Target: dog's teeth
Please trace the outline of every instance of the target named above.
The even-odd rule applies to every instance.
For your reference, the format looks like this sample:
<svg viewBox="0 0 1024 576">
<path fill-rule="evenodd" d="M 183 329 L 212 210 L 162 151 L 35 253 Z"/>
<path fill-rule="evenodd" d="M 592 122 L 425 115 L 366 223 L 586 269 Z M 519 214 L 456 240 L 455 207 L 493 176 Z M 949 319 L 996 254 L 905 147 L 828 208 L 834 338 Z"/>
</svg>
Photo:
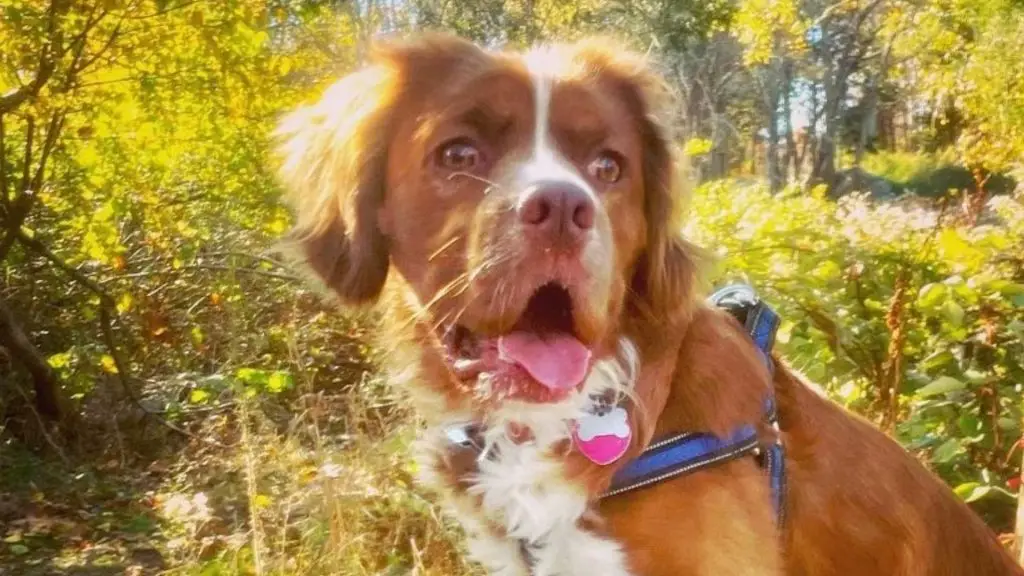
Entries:
<svg viewBox="0 0 1024 576">
<path fill-rule="evenodd" d="M 455 359 L 452 365 L 453 369 L 458 377 L 461 379 L 469 379 L 477 376 L 484 370 L 484 363 L 479 359 L 465 358 Z"/>
</svg>

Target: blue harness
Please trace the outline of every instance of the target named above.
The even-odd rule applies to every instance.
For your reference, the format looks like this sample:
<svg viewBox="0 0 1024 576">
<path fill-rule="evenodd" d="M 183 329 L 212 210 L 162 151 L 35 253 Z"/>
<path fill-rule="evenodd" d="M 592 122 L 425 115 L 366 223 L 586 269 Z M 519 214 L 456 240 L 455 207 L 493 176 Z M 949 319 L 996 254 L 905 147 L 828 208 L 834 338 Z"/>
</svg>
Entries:
<svg viewBox="0 0 1024 576">
<path fill-rule="evenodd" d="M 655 441 L 643 452 L 616 473 L 608 490 L 601 498 L 605 498 L 636 490 L 672 478 L 692 473 L 711 466 L 749 455 L 755 456 L 769 476 L 774 508 L 780 526 L 784 518 L 785 472 L 784 450 L 777 433 L 774 441 L 765 444 L 760 441 L 755 426 L 746 423 L 724 438 L 702 432 L 684 432 Z M 780 321 L 778 315 L 757 297 L 753 289 L 745 285 L 732 285 L 718 291 L 709 298 L 710 303 L 727 310 L 743 325 L 761 353 L 770 372 L 775 372 L 771 352 Z M 774 395 L 770 392 L 765 401 L 764 419 L 778 432 L 777 412 Z"/>
</svg>

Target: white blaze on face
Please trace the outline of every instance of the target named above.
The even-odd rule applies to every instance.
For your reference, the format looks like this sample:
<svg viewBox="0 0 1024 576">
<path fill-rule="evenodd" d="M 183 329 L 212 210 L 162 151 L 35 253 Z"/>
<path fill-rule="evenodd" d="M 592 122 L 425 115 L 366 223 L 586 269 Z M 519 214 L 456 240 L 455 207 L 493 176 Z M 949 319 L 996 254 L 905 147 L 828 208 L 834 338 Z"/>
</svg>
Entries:
<svg viewBox="0 0 1024 576">
<path fill-rule="evenodd" d="M 582 441 L 587 442 L 597 437 L 611 435 L 621 438 L 629 438 L 630 432 L 626 411 L 621 407 L 616 407 L 603 415 L 589 414 L 578 419 L 577 437 Z"/>
<path fill-rule="evenodd" d="M 590 186 L 572 166 L 563 159 L 550 139 L 550 110 L 552 85 L 557 73 L 555 66 L 562 61 L 547 47 L 536 47 L 524 56 L 525 63 L 534 86 L 535 106 L 534 147 L 531 159 L 523 166 L 522 181 L 528 185 L 540 181 L 561 181 L 573 184 L 594 195 Z"/>
</svg>

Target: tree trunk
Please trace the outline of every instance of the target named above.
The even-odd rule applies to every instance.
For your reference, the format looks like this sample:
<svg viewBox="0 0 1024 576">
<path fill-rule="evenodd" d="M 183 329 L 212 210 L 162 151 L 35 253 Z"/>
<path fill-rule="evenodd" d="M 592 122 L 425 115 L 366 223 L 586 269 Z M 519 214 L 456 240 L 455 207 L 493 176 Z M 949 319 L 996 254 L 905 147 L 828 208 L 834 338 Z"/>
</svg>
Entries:
<svg viewBox="0 0 1024 576">
<path fill-rule="evenodd" d="M 713 102 L 711 118 L 709 122 L 711 130 L 711 138 L 713 145 L 710 161 L 710 179 L 717 179 L 725 178 L 728 172 L 729 158 L 729 149 L 731 141 L 728 130 L 722 130 L 722 119 L 726 117 L 725 105 L 720 97 Z"/>
<path fill-rule="evenodd" d="M 877 130 L 877 108 L 878 94 L 877 77 L 873 76 L 866 82 L 860 121 L 859 134 L 854 160 L 854 166 L 859 168 L 861 164 L 871 137 Z"/>
<path fill-rule="evenodd" d="M 776 106 L 773 106 L 770 114 L 768 136 L 768 140 L 766 148 L 766 165 L 769 183 L 772 194 L 778 193 L 782 188 L 782 180 L 779 168 L 779 114 Z"/>
<path fill-rule="evenodd" d="M 814 184 L 824 183 L 830 188 L 837 182 L 836 153 L 839 124 L 839 114 L 826 109 L 825 122 L 825 133 L 818 144 L 813 166 L 811 179 Z"/>
<path fill-rule="evenodd" d="M 763 70 L 762 89 L 764 93 L 764 101 L 768 118 L 768 131 L 765 149 L 766 173 L 772 195 L 782 190 L 782 178 L 779 165 L 780 107 L 781 86 L 783 82 L 782 73 L 777 67 L 773 66 Z"/>
<path fill-rule="evenodd" d="M 36 409 L 40 416 L 54 422 L 59 422 L 67 416 L 67 402 L 62 393 L 58 379 L 47 362 L 31 342 L 9 310 L 4 304 L 0 302 L 0 344 L 9 350 L 13 359 L 22 365 L 29 374 L 33 382 Z"/>
<path fill-rule="evenodd" d="M 1016 519 L 1015 538 L 1015 551 L 1018 563 L 1024 566 L 1024 450 L 1022 450 L 1022 464 L 1020 476 L 1022 482 L 1018 489 L 1018 499 Z M 1024 445 L 1024 436 L 1019 441 L 1022 447 Z"/>
<path fill-rule="evenodd" d="M 818 132 L 818 127 L 821 114 L 821 109 L 819 103 L 819 91 L 820 87 L 818 82 L 813 82 L 811 86 L 810 101 L 810 116 L 806 139 L 804 141 L 799 160 L 801 166 L 807 164 L 809 158 L 811 173 L 808 182 L 813 179 L 814 166 L 818 153 L 820 142 L 820 136 Z"/>
<path fill-rule="evenodd" d="M 785 70 L 783 86 L 783 113 L 785 117 L 786 145 L 786 149 L 785 162 L 783 168 L 783 179 L 788 182 L 798 180 L 800 176 L 799 169 L 798 155 L 794 129 L 792 118 L 792 110 L 791 95 L 793 88 L 792 67 L 792 63 L 790 62 L 785 65 Z M 787 173 L 790 166 L 792 166 L 792 178 Z"/>
<path fill-rule="evenodd" d="M 759 158 L 757 130 L 756 129 L 751 132 L 750 165 L 750 172 L 752 176 L 758 176 L 758 162 Z"/>
</svg>

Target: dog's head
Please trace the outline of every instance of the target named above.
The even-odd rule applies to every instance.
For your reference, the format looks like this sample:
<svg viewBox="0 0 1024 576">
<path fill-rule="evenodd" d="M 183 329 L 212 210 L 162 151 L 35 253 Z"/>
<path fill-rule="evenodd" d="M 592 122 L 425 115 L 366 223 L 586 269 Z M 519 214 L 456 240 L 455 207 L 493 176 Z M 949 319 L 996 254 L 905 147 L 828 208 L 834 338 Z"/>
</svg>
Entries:
<svg viewBox="0 0 1024 576">
<path fill-rule="evenodd" d="M 413 308 L 426 342 L 444 357 L 454 389 L 491 400 L 510 397 L 539 403 L 563 398 L 581 383 L 595 360 L 612 353 L 626 325 L 671 325 L 688 308 L 694 268 L 686 244 L 676 234 L 674 160 L 668 135 L 656 119 L 663 92 L 659 79 L 637 57 L 601 40 L 514 53 L 492 53 L 450 36 L 430 36 L 378 49 L 370 66 L 334 84 L 318 103 L 293 113 L 282 125 L 283 176 L 297 219 L 294 234 L 311 269 L 349 305 L 369 304 L 379 298 L 389 277 Z"/>
</svg>

